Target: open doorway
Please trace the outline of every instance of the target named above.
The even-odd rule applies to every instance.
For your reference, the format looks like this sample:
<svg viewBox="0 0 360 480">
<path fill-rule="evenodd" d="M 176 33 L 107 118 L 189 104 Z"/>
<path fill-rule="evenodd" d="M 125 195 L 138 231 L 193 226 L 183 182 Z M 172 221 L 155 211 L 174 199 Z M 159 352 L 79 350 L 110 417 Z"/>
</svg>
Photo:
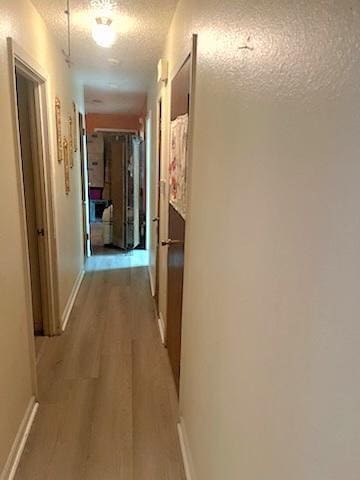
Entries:
<svg viewBox="0 0 360 480">
<path fill-rule="evenodd" d="M 42 273 L 42 266 L 44 259 L 42 244 L 42 239 L 44 236 L 44 218 L 41 197 L 41 179 L 39 173 L 39 165 L 37 137 L 35 117 L 35 106 L 34 83 L 23 75 L 17 68 L 16 70 L 16 86 L 21 154 L 23 180 L 26 215 L 26 222 L 30 269 L 32 302 L 34 329 L 35 335 L 43 335 L 44 329 L 44 320 L 47 316 L 46 307 L 46 300 L 45 284 Z"/>
<path fill-rule="evenodd" d="M 92 254 L 111 254 L 129 252 L 135 250 L 145 250 L 146 246 L 145 175 L 145 168 L 142 141 L 136 132 L 118 131 L 107 131 L 98 129 L 92 134 L 87 134 L 88 170 L 89 198 L 90 208 L 90 234 Z"/>
<path fill-rule="evenodd" d="M 59 320 L 56 271 L 55 238 L 53 234 L 54 224 L 50 175 L 50 171 L 47 165 L 48 154 L 45 77 L 34 68 L 30 66 L 32 61 L 26 56 L 26 64 L 22 59 L 25 54 L 21 52 L 18 54 L 14 43 L 9 39 L 9 46 L 13 63 L 13 77 L 14 121 L 17 128 L 17 143 L 19 184 L 23 217 L 24 254 L 27 283 L 26 288 L 28 299 L 28 315 L 31 320 L 31 330 L 35 337 L 36 351 L 41 347 L 43 336 L 58 334 L 60 328 Z"/>
</svg>

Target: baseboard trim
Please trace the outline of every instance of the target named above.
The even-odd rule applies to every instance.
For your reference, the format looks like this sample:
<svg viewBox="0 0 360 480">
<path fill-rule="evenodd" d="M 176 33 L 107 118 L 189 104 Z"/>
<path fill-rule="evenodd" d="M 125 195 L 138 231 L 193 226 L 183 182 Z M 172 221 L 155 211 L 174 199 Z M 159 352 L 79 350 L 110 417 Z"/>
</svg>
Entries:
<svg viewBox="0 0 360 480">
<path fill-rule="evenodd" d="M 37 412 L 39 404 L 35 401 L 35 397 L 32 397 L 27 408 L 17 433 L 9 455 L 3 471 L 0 476 L 0 480 L 13 480 L 18 466 L 28 437 Z"/>
<path fill-rule="evenodd" d="M 184 421 L 182 417 L 180 417 L 180 421 L 177 426 L 180 445 L 183 461 L 186 478 L 186 480 L 197 480 L 194 468 L 190 449 Z"/>
<path fill-rule="evenodd" d="M 165 344 L 165 326 L 163 318 L 161 312 L 159 314 L 158 323 L 161 339 L 161 340 L 164 346 Z"/>
<path fill-rule="evenodd" d="M 81 270 L 79 273 L 72 290 L 62 316 L 61 325 L 62 331 L 64 332 L 65 330 L 70 317 L 71 312 L 76 299 L 78 293 L 85 274 L 85 270 Z"/>
<path fill-rule="evenodd" d="M 152 274 L 152 270 L 150 266 L 148 268 L 148 272 L 149 276 L 150 286 L 152 297 L 155 297 L 155 284 L 154 279 Z"/>
</svg>

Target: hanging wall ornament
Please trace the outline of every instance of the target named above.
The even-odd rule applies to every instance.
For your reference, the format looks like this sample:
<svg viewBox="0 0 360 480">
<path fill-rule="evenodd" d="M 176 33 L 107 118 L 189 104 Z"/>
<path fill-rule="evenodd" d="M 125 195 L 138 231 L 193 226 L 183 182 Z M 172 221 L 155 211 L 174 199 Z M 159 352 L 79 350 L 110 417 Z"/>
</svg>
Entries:
<svg viewBox="0 0 360 480">
<path fill-rule="evenodd" d="M 78 140 L 77 123 L 78 125 L 77 118 L 77 110 L 75 102 L 73 102 L 73 147 L 75 154 L 78 150 Z"/>
<path fill-rule="evenodd" d="M 65 187 L 65 192 L 67 196 L 70 192 L 70 177 L 69 156 L 69 145 L 67 140 L 64 136 L 63 143 L 63 147 L 64 167 Z"/>
<path fill-rule="evenodd" d="M 69 117 L 69 133 L 68 148 L 68 152 L 69 162 L 70 168 L 73 168 L 73 156 L 74 152 L 73 141 L 73 120 L 71 114 Z"/>
<path fill-rule="evenodd" d="M 60 100 L 57 96 L 55 99 L 55 115 L 56 125 L 57 155 L 57 159 L 60 164 L 63 159 L 62 143 L 61 126 L 61 104 Z"/>
</svg>

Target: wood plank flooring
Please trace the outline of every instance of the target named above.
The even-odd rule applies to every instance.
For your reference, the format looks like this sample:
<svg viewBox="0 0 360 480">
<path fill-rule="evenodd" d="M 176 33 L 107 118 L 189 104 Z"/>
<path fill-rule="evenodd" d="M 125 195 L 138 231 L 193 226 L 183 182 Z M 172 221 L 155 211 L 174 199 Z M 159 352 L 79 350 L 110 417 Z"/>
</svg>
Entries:
<svg viewBox="0 0 360 480">
<path fill-rule="evenodd" d="M 146 268 L 112 268 L 111 255 L 107 255 L 105 264 L 103 256 L 93 257 L 76 301 L 66 332 L 61 337 L 47 338 L 41 344 L 41 354 L 38 360 L 39 411 L 26 445 L 15 479 L 22 480 L 185 480 L 176 427 L 178 417 L 176 393 L 166 352 L 162 346 L 157 328 Z M 114 255 L 114 266 L 119 263 Z"/>
</svg>

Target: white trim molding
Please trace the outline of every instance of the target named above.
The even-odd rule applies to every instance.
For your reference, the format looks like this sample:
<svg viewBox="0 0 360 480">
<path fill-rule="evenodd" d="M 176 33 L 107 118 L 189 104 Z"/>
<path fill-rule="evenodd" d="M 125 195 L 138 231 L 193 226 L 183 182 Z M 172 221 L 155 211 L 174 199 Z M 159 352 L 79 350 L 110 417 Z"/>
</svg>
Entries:
<svg viewBox="0 0 360 480">
<path fill-rule="evenodd" d="M 80 271 L 78 276 L 75 282 L 67 303 L 62 316 L 61 322 L 61 326 L 63 333 L 65 330 L 71 314 L 72 309 L 83 280 L 85 274 L 85 270 L 84 269 Z"/>
<path fill-rule="evenodd" d="M 185 472 L 186 480 L 197 480 L 194 467 L 192 458 L 186 430 L 184 423 L 184 419 L 180 416 L 180 420 L 177 426 L 179 439 Z"/>
<path fill-rule="evenodd" d="M 158 323 L 160 334 L 163 345 L 165 345 L 165 325 L 161 311 L 159 314 Z"/>
<path fill-rule="evenodd" d="M 36 107 L 34 113 L 38 127 L 38 138 L 39 170 L 41 190 L 39 201 L 43 214 L 43 225 L 46 233 L 43 244 L 43 253 L 44 261 L 42 261 L 41 275 L 44 282 L 46 294 L 43 299 L 44 309 L 44 316 L 43 329 L 45 335 L 58 335 L 60 328 L 59 297 L 57 276 L 58 266 L 56 254 L 57 250 L 54 202 L 54 180 L 52 174 L 51 132 L 50 109 L 49 74 L 29 54 L 10 37 L 7 38 L 11 96 L 12 98 L 13 128 L 16 133 L 14 138 L 17 161 L 17 174 L 18 192 L 21 206 L 24 271 L 26 278 L 26 294 L 31 300 L 31 284 L 26 222 L 26 209 L 24 195 L 23 172 L 19 131 L 17 98 L 16 89 L 16 78 L 17 70 L 23 75 L 31 80 L 35 85 L 34 95 Z M 28 309 L 30 340 L 32 342 L 33 332 L 31 301 L 27 301 Z"/>
<path fill-rule="evenodd" d="M 35 400 L 35 397 L 31 397 L 30 401 L 17 433 L 9 455 L 4 468 L 0 476 L 0 480 L 11 480 L 15 477 L 16 471 L 18 466 L 28 437 L 36 415 L 39 405 Z"/>
<path fill-rule="evenodd" d="M 148 273 L 149 275 L 150 285 L 152 297 L 155 297 L 155 281 L 153 277 L 152 268 L 151 266 L 148 266 Z"/>
</svg>

